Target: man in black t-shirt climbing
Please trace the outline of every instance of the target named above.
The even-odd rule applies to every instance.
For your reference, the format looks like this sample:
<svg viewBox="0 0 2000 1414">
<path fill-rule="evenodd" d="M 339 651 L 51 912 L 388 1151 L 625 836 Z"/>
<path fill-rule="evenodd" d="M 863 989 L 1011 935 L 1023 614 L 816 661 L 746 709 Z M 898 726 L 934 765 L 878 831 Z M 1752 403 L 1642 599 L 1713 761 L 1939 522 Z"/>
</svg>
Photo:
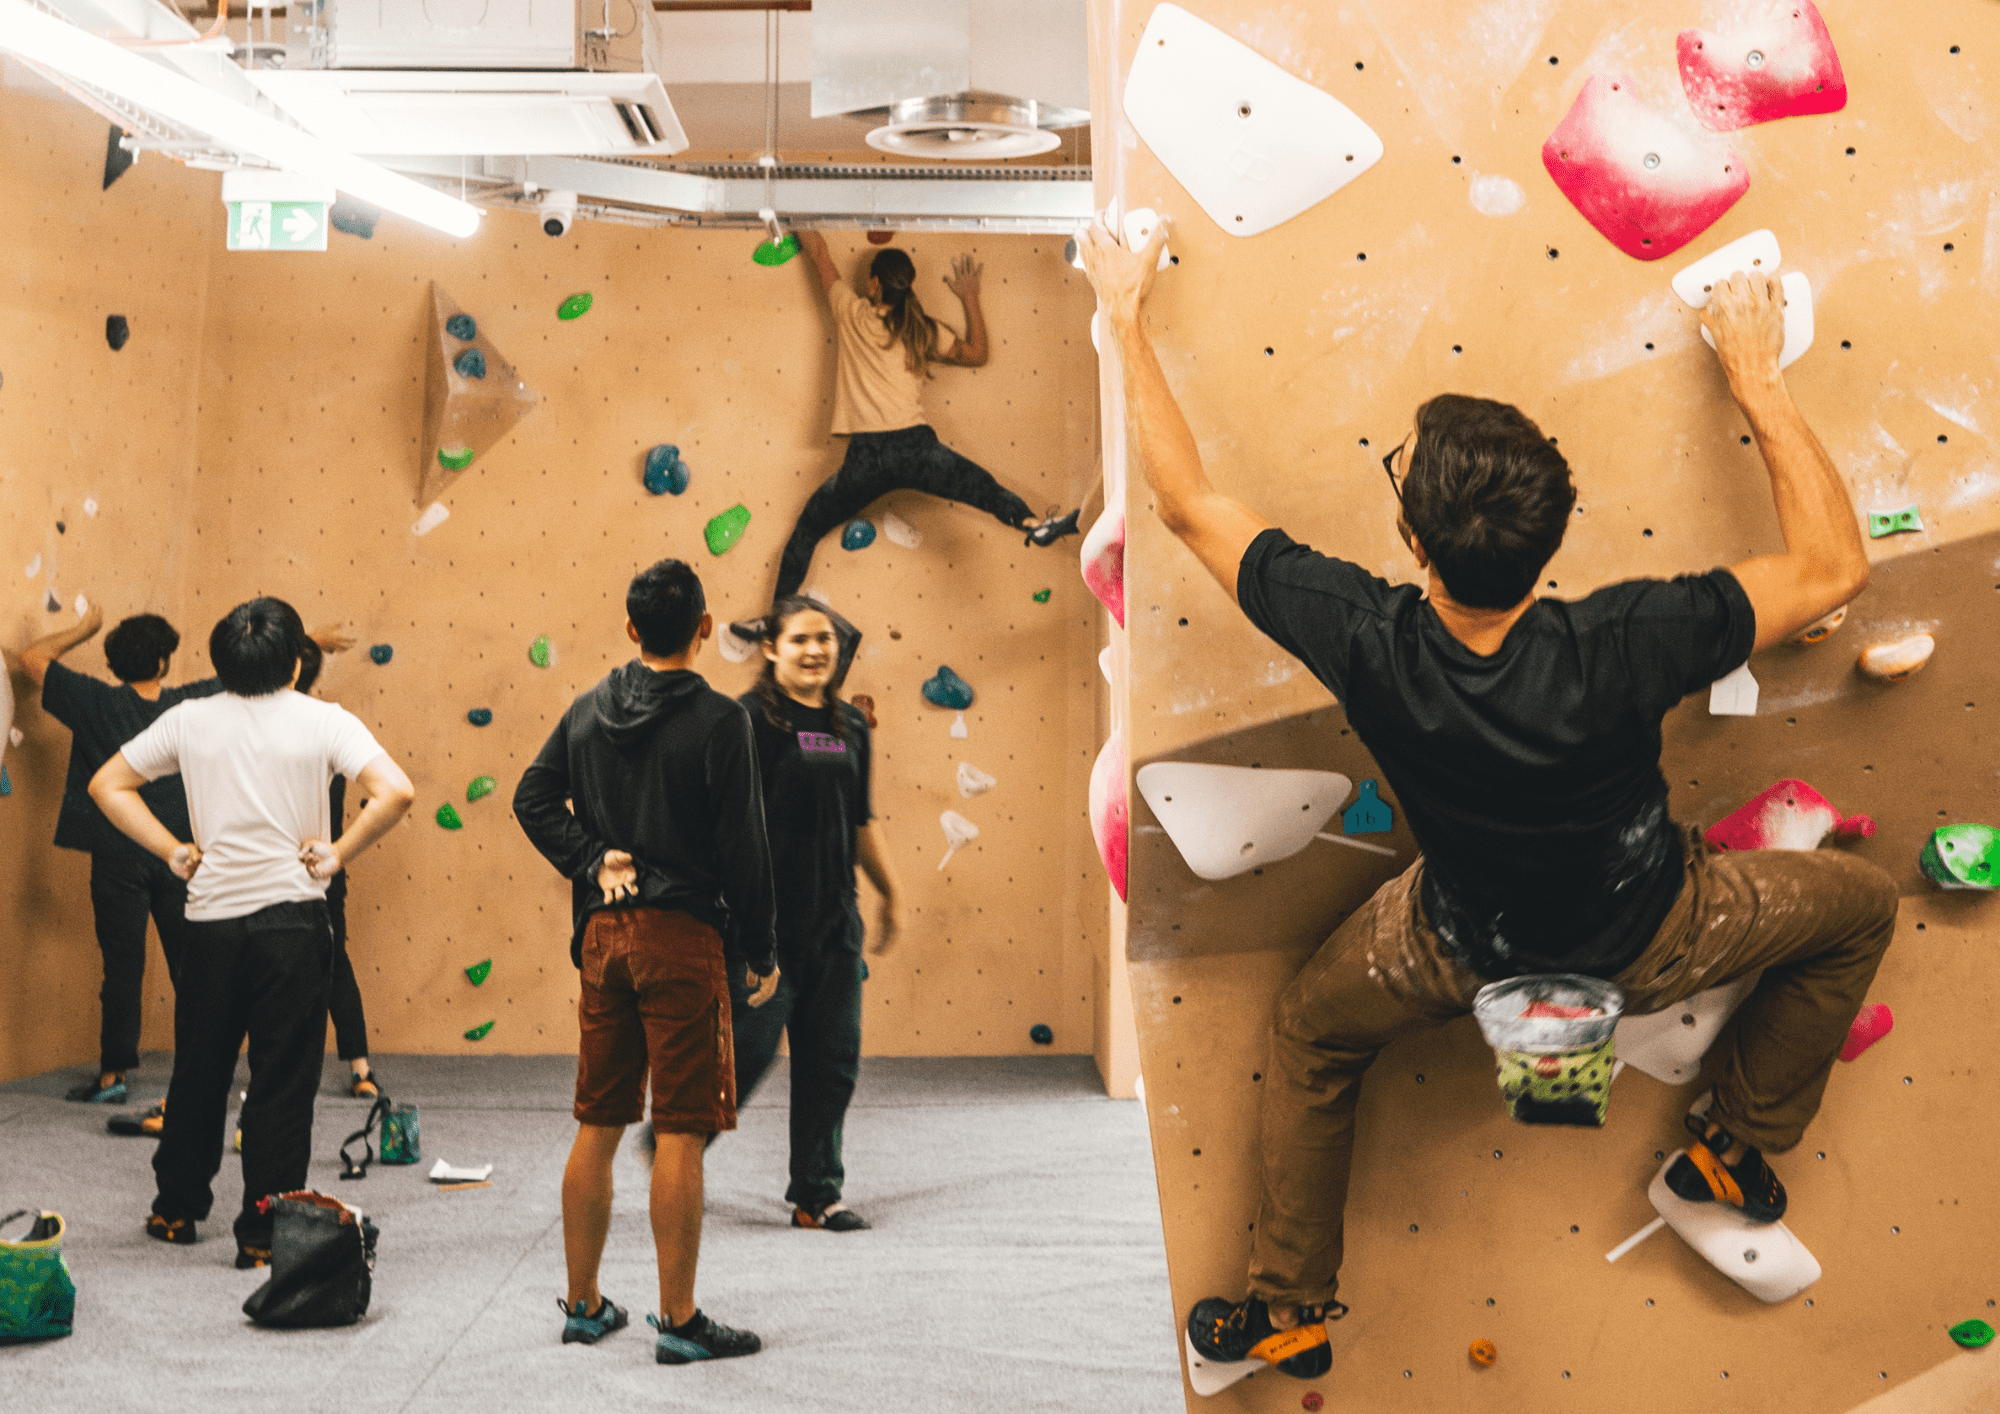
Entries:
<svg viewBox="0 0 2000 1414">
<path fill-rule="evenodd" d="M 1198 1301 L 1187 1320 L 1190 1343 L 1208 1361 L 1266 1360 L 1301 1378 L 1324 1374 L 1332 1360 L 1325 1322 L 1346 1312 L 1335 1299 L 1359 1085 L 1379 1050 L 1395 1037 L 1465 1014 L 1484 983 L 1527 974 L 1573 971 L 1612 981 L 1639 1015 L 1760 970 L 1706 1115 L 1689 1118 L 1694 1140 L 1666 1177 L 1682 1199 L 1730 1204 L 1756 1223 L 1778 1220 L 1786 1195 L 1762 1154 L 1792 1149 L 1818 1108 L 1831 1068 L 1894 929 L 1896 887 L 1878 868 L 1836 852 L 1709 852 L 1698 831 L 1672 822 L 1659 763 L 1662 716 L 1678 702 L 1852 599 L 1868 582 L 1868 564 L 1848 489 L 1790 397 L 1779 369 L 1783 296 L 1774 278 L 1738 276 L 1717 287 L 1702 319 L 1767 466 L 1785 550 L 1704 574 L 1613 584 L 1572 602 L 1533 593 L 1572 516 L 1576 490 L 1557 446 L 1514 406 L 1448 394 L 1418 408 L 1412 429 L 1385 458 L 1399 529 L 1426 584 L 1397 586 L 1299 543 L 1212 486 L 1141 321 L 1166 229 L 1135 253 L 1098 222 L 1083 252 L 1119 351 L 1135 463 L 1144 467 L 1160 517 L 1263 633 L 1300 659 L 1337 697 L 1405 812 L 1423 854 L 1340 926 L 1277 998 L 1261 1115 L 1261 1200 L 1252 1238 L 1246 1299 Z"/>
</svg>

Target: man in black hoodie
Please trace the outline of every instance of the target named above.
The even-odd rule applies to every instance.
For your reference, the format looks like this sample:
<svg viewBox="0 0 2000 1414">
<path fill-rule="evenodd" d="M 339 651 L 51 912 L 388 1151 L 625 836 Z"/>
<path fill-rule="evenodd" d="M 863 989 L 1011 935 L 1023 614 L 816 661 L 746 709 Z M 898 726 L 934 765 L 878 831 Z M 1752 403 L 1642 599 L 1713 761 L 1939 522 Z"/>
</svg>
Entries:
<svg viewBox="0 0 2000 1414">
<path fill-rule="evenodd" d="M 707 1137 L 735 1127 L 734 1068 L 724 938 L 731 937 L 757 983 L 750 1005 L 761 1005 L 777 988 L 773 889 L 751 722 L 739 703 L 711 689 L 692 667 L 713 626 L 699 579 L 685 562 L 668 558 L 640 573 L 628 587 L 626 632 L 641 652 L 575 701 L 522 779 L 514 797 L 515 814 L 535 847 L 573 883 L 572 955 L 581 972 L 579 1065 L 574 1113 L 580 1127 L 563 1179 L 563 1207 L 568 1283 L 563 1341 L 590 1343 L 627 1323 L 627 1315 L 598 1290 L 598 1270 L 612 1212 L 612 1161 L 626 1125 L 642 1119 L 649 1070 L 657 1148 L 651 1187 L 651 1215 L 661 1280 L 656 1359 L 669 1365 L 755 1353 L 758 1336 L 714 1323 L 693 1300 L 703 1201 L 702 1158 Z"/>
</svg>

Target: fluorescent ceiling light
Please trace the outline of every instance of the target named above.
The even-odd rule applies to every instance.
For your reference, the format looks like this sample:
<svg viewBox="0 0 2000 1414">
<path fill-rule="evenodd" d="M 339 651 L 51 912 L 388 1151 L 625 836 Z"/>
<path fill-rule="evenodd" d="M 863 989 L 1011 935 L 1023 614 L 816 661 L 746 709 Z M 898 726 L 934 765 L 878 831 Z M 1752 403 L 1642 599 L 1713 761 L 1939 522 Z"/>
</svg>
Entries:
<svg viewBox="0 0 2000 1414">
<path fill-rule="evenodd" d="M 476 208 L 210 91 L 199 84 L 18 0 L 0 0 L 0 49 L 63 74 L 83 84 L 112 93 L 177 125 L 203 133 L 224 146 L 260 157 L 290 171 L 326 181 L 342 191 L 459 238 L 475 233 L 482 213 Z"/>
</svg>

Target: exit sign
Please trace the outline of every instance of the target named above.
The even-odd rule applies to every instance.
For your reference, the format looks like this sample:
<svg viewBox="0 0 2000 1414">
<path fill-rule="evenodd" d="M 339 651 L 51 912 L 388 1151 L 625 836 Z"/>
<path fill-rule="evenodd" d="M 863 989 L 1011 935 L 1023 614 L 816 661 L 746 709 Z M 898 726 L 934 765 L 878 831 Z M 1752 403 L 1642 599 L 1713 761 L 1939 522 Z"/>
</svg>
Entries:
<svg viewBox="0 0 2000 1414">
<path fill-rule="evenodd" d="M 324 251 L 327 246 L 327 204 L 321 201 L 244 200 L 228 202 L 227 250 Z"/>
</svg>

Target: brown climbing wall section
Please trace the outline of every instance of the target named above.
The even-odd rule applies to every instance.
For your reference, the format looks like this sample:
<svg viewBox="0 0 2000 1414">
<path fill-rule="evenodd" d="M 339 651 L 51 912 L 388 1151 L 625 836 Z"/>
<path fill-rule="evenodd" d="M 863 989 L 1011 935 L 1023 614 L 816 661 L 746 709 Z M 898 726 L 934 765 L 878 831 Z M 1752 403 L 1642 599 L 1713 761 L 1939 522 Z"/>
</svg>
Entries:
<svg viewBox="0 0 2000 1414">
<path fill-rule="evenodd" d="M 1568 597 L 1626 576 L 1706 569 L 1778 544 L 1761 463 L 1669 276 L 1722 242 L 1768 226 L 1815 289 L 1818 340 L 1788 379 L 1867 511 L 1921 504 L 1926 531 L 1871 542 L 1877 581 L 1826 644 L 1760 655 L 1758 717 L 1712 720 L 1696 699 L 1669 718 L 1667 770 L 1679 816 L 1710 823 L 1776 779 L 1797 775 L 1883 827 L 1860 851 L 1894 871 L 1910 894 L 1874 996 L 1896 1008 L 1896 1033 L 1835 1076 L 1824 1113 L 1780 1171 L 1793 1192 L 1793 1227 L 1827 1272 L 1806 1296 L 1764 1308 L 1663 1233 L 1608 1267 L 1603 1254 L 1654 1216 L 1642 1191 L 1691 1096 L 1628 1071 L 1601 1134 L 1521 1128 L 1506 1120 L 1491 1086 L 1490 1056 L 1469 1020 L 1384 1052 L 1364 1093 L 1335 1371 L 1309 1386 L 1272 1374 L 1190 1407 L 1284 1411 L 1318 1388 L 1328 1410 L 1848 1410 L 1955 1357 L 1944 1327 L 1990 1310 L 2000 1239 L 1987 1208 L 1995 1145 L 1982 1136 L 1980 1062 L 1996 1041 L 1985 956 L 2000 926 L 1989 899 L 1935 894 L 1912 866 L 1932 825 L 2000 816 L 1987 714 L 2000 704 L 1986 625 L 1999 581 L 2000 471 L 1993 459 L 1991 322 L 2000 288 L 1991 129 L 2000 21 L 1970 0 L 1897 11 L 1837 0 L 1822 7 L 1847 71 L 1847 110 L 1731 133 L 1754 173 L 1748 196 L 1679 256 L 1645 265 L 1616 252 L 1564 199 L 1541 169 L 1540 148 L 1591 73 L 1620 70 L 1662 106 L 1677 100 L 1675 33 L 1723 20 L 1719 7 L 1566 1 L 1289 7 L 1207 0 L 1189 9 L 1350 106 L 1385 142 L 1381 166 L 1303 216 L 1246 241 L 1222 233 L 1130 128 L 1119 102 L 1150 3 L 1094 4 L 1101 194 L 1171 215 L 1178 266 L 1161 277 L 1150 318 L 1162 358 L 1217 483 L 1305 540 L 1398 581 L 1414 579 L 1379 463 L 1425 396 L 1450 389 L 1516 401 L 1557 438 L 1578 474 L 1582 502 L 1545 592 Z M 1135 790 L 1127 945 L 1177 1313 L 1207 1293 L 1241 1293 L 1254 1194 L 1257 1101 L 1271 999 L 1306 956 L 1414 847 L 1398 823 L 1396 862 L 1322 843 L 1256 874 L 1206 884 L 1192 875 Z M 1131 469 L 1128 583 L 1131 765 L 1166 759 L 1374 774 L 1342 714 L 1298 663 L 1256 634 L 1150 513 L 1143 478 Z M 1940 645 L 1924 676 L 1884 689 L 1851 671 L 1862 646 L 1929 630 Z M 1468 1344 L 1496 1340 L 1499 1364 L 1475 1368 Z M 1107 436 L 1108 479 L 1124 450 Z"/>
<path fill-rule="evenodd" d="M 0 801 L 0 974 L 0 1076 L 95 1057 L 98 967 L 88 896 L 89 857 L 50 846 L 63 786 L 69 733 L 41 712 L 38 692 L 19 671 L 15 652 L 21 644 L 75 622 L 74 600 L 80 592 L 101 603 L 112 620 L 141 610 L 161 613 L 187 627 L 182 596 L 194 567 L 183 537 L 196 460 L 195 401 L 208 266 L 199 253 L 222 242 L 222 212 L 210 179 L 192 182 L 177 165 L 148 158 L 101 192 L 106 125 L 75 103 L 0 89 L 1 170 L 18 196 L 0 213 L 0 481 L 0 646 L 6 650 L 23 742 L 4 751 L 12 793 Z M 156 943 L 147 967 L 144 1046 L 169 1044 L 172 993 Z M 109 677 L 95 640 L 65 660 L 82 671 Z M 106 341 L 106 319 L 124 314 L 130 340 L 115 353 Z M 52 591 L 62 608 L 45 608 Z"/>
</svg>

